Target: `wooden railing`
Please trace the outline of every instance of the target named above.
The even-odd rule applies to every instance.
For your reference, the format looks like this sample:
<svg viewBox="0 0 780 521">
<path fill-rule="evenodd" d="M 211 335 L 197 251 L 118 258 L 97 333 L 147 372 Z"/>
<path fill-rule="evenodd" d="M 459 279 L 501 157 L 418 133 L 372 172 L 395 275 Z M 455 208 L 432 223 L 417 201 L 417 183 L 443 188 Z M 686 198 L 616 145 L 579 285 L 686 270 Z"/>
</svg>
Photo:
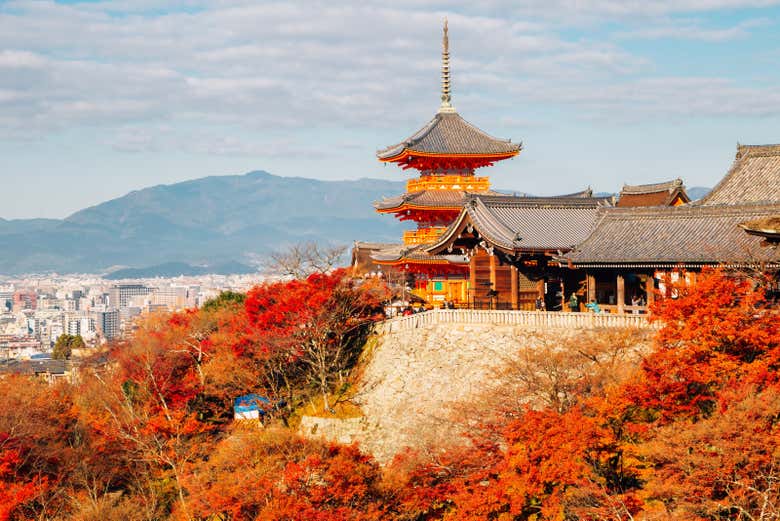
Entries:
<svg viewBox="0 0 780 521">
<path fill-rule="evenodd" d="M 490 187 L 489 177 L 478 177 L 469 175 L 465 176 L 451 175 L 431 175 L 413 179 L 407 180 L 407 192 L 415 192 L 425 190 L 454 190 L 476 192 L 488 191 Z"/>
<path fill-rule="evenodd" d="M 540 328 L 581 329 L 610 328 L 631 328 L 656 329 L 660 327 L 660 323 L 649 323 L 646 315 L 569 312 L 550 312 L 503 310 L 435 309 L 420 313 L 386 320 L 377 325 L 377 332 L 388 333 L 415 329 L 437 324 L 475 324 L 521 326 Z"/>
</svg>

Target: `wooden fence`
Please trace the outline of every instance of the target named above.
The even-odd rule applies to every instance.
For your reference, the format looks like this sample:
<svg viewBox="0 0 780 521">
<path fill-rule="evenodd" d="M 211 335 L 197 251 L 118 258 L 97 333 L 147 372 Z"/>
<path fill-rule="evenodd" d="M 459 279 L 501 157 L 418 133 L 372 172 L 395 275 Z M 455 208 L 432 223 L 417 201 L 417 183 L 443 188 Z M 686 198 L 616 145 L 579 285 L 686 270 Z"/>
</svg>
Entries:
<svg viewBox="0 0 780 521">
<path fill-rule="evenodd" d="M 433 309 L 422 313 L 389 319 L 377 325 L 377 332 L 390 333 L 420 328 L 435 324 L 476 324 L 520 326 L 539 328 L 585 329 L 606 328 L 631 328 L 656 329 L 660 327 L 660 323 L 649 323 L 646 315 L 569 312 L 549 312 L 506 310 L 437 309 Z"/>
</svg>

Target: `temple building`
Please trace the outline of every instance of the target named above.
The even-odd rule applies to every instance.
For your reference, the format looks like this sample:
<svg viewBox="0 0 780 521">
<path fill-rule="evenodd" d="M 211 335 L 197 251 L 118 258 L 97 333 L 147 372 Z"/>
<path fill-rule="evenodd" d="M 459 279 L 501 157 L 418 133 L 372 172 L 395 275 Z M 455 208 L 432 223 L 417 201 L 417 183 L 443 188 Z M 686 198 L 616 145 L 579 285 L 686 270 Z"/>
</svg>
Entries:
<svg viewBox="0 0 780 521">
<path fill-rule="evenodd" d="M 780 146 L 739 146 L 735 163 L 720 183 L 701 201 L 675 204 L 675 198 L 682 196 L 682 181 L 645 186 L 640 190 L 624 189 L 623 196 L 631 192 L 664 193 L 652 205 L 638 204 L 646 201 L 629 201 L 636 206 L 613 206 L 611 197 L 595 198 L 588 192 L 559 197 L 493 197 L 483 194 L 471 194 L 459 215 L 436 242 L 422 249 L 430 254 L 459 253 L 469 260 L 469 285 L 473 289 L 469 305 L 478 307 L 530 309 L 532 298 L 542 298 L 546 310 L 583 311 L 582 303 L 596 301 L 603 313 L 644 312 L 657 294 L 667 292 L 664 281 L 667 275 L 674 279 L 684 275 L 691 282 L 704 266 L 724 266 L 735 269 L 780 269 L 777 245 L 780 235 Z M 571 293 L 577 295 L 577 310 L 569 306 Z"/>
<path fill-rule="evenodd" d="M 378 160 L 416 171 L 417 177 L 407 181 L 405 194 L 375 202 L 376 211 L 417 225 L 404 233 L 402 244 L 356 243 L 352 256 L 355 270 L 380 274 L 401 274 L 404 291 L 410 282 L 415 295 L 429 304 L 453 303 L 457 306 L 485 309 L 533 309 L 584 311 L 583 303 L 597 303 L 601 312 L 642 313 L 657 295 L 666 293 L 665 279 L 684 276 L 692 282 L 704 266 L 768 270 L 780 268 L 780 145 L 738 145 L 736 157 L 731 169 L 708 195 L 692 203 L 681 179 L 645 185 L 624 185 L 618 197 L 594 197 L 591 190 L 561 196 L 539 197 L 508 195 L 491 190 L 489 177 L 477 176 L 475 171 L 520 154 L 522 144 L 493 137 L 463 119 L 451 104 L 448 28 L 444 22 L 441 105 L 432 120 L 405 140 L 377 152 Z"/>
<path fill-rule="evenodd" d="M 667 206 L 678 206 L 690 202 L 690 199 L 686 192 L 682 180 L 678 178 L 671 181 L 662 183 L 639 185 L 624 185 L 618 197 L 617 207 L 623 207 Z"/>
<path fill-rule="evenodd" d="M 490 190 L 490 178 L 476 175 L 476 170 L 516 156 L 522 148 L 522 144 L 493 137 L 463 119 L 451 104 L 448 28 L 445 20 L 443 38 L 441 104 L 433 119 L 407 139 L 377 152 L 378 159 L 385 163 L 393 163 L 405 170 L 413 169 L 419 173 L 418 177 L 408 180 L 405 194 L 375 203 L 376 212 L 393 215 L 400 220 L 415 222 L 416 229 L 404 232 L 403 244 L 374 251 L 370 257 L 378 265 L 415 275 L 415 292 L 429 302 L 444 301 L 459 303 L 466 302 L 469 297 L 468 273 L 469 261 L 465 255 L 449 252 L 430 254 L 425 248 L 436 241 L 461 211 L 466 200 L 473 194 L 501 195 Z"/>
<path fill-rule="evenodd" d="M 435 243 L 426 247 L 425 251 L 434 255 L 446 252 L 460 252 L 469 259 L 469 307 L 485 309 L 536 309 L 565 310 L 565 296 L 573 292 L 581 292 L 581 282 L 576 273 L 560 263 L 556 258 L 574 247 L 588 237 L 595 227 L 602 208 L 613 206 L 613 197 L 593 197 L 591 190 L 580 193 L 554 197 L 498 197 L 481 194 L 471 194 L 458 217 Z"/>
</svg>

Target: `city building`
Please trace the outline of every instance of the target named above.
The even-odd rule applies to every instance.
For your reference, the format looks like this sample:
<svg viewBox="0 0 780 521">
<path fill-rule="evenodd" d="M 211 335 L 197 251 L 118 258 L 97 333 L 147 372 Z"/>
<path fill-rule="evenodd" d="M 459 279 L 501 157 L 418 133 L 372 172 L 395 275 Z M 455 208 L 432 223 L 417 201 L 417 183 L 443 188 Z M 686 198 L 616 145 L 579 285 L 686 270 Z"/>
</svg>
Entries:
<svg viewBox="0 0 780 521">
<path fill-rule="evenodd" d="M 120 313 L 118 309 L 109 309 L 103 310 L 93 311 L 94 322 L 97 329 L 106 340 L 112 340 L 118 338 L 120 334 Z"/>
<path fill-rule="evenodd" d="M 108 294 L 108 305 L 112 307 L 121 309 L 127 307 L 133 297 L 147 295 L 152 292 L 152 288 L 147 287 L 141 284 L 118 284 L 110 288 Z"/>
</svg>

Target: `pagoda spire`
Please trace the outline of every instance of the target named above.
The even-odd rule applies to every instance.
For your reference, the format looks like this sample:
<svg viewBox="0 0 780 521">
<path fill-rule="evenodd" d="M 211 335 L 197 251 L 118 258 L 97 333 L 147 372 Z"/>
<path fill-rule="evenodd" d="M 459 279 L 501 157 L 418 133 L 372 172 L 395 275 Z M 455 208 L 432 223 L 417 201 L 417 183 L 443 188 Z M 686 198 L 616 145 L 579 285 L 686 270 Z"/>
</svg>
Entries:
<svg viewBox="0 0 780 521">
<path fill-rule="evenodd" d="M 448 24 L 447 18 L 445 16 L 443 28 L 443 39 L 442 62 L 442 87 L 441 104 L 438 113 L 451 113 L 456 111 L 451 104 L 451 83 L 450 76 L 449 53 Z"/>
</svg>

